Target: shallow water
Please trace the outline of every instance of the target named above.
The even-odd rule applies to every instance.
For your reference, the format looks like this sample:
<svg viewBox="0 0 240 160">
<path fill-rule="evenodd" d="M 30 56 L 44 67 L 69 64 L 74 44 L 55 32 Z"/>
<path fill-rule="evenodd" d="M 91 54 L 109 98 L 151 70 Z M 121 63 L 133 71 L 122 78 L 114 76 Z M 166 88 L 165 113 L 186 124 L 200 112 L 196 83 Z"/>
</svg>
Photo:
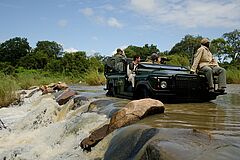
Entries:
<svg viewBox="0 0 240 160">
<path fill-rule="evenodd" d="M 217 99 L 210 102 L 200 103 L 193 103 L 171 104 L 165 104 L 165 113 L 162 115 L 156 115 L 149 117 L 145 119 L 140 122 L 141 123 L 149 125 L 153 127 L 170 128 L 190 128 L 207 130 L 214 134 L 219 134 L 233 136 L 240 136 L 240 85 L 228 85 L 227 92 L 229 93 L 225 95 L 218 96 Z"/>
</svg>

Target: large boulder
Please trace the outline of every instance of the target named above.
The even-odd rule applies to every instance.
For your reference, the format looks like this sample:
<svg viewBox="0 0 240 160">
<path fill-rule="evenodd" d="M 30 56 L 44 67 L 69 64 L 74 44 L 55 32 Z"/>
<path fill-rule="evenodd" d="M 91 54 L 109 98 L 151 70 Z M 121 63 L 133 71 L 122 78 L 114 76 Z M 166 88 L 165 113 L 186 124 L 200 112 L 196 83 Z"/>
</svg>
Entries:
<svg viewBox="0 0 240 160">
<path fill-rule="evenodd" d="M 130 102 L 123 108 L 117 112 L 113 115 L 110 121 L 109 127 L 110 130 L 114 130 L 123 126 L 125 126 L 135 122 L 146 117 L 150 115 L 162 113 L 164 113 L 164 105 L 161 101 L 149 98 L 145 98 L 147 99 L 134 100 Z"/>
<path fill-rule="evenodd" d="M 135 100 L 130 102 L 124 107 L 120 110 L 115 113 L 112 117 L 109 124 L 107 124 L 91 133 L 91 135 L 81 141 L 80 145 L 83 150 L 91 151 L 91 147 L 93 147 L 106 136 L 110 133 L 114 131 L 116 129 L 132 124 L 137 121 L 151 115 L 155 114 L 164 113 L 164 108 L 165 110 L 163 103 L 158 100 L 147 98 L 148 99 Z"/>
</svg>

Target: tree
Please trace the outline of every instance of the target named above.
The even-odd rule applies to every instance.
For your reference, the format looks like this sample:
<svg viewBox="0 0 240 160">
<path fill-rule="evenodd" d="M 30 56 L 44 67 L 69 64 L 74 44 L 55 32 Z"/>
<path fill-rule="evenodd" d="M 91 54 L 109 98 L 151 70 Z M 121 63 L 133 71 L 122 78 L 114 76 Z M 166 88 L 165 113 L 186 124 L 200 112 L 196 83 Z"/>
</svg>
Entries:
<svg viewBox="0 0 240 160">
<path fill-rule="evenodd" d="M 169 53 L 170 55 L 175 54 L 186 55 L 190 60 L 193 56 L 193 55 L 200 46 L 200 42 L 202 38 L 201 36 L 197 36 L 195 37 L 191 35 L 186 35 L 179 43 L 175 44 L 173 48 L 171 49 Z"/>
<path fill-rule="evenodd" d="M 79 52 L 66 53 L 62 59 L 62 63 L 64 67 L 65 70 L 63 71 L 67 74 L 72 75 L 78 75 L 82 73 L 85 73 L 89 68 L 90 67 L 86 56 L 86 53 L 81 51 L 77 51 Z"/>
<path fill-rule="evenodd" d="M 223 34 L 223 38 L 225 38 L 226 44 L 225 46 L 226 52 L 230 58 L 231 58 L 233 63 L 236 61 L 239 61 L 240 57 L 240 31 L 236 29 L 236 30 L 233 31 L 228 33 Z"/>
<path fill-rule="evenodd" d="M 5 42 L 0 44 L 0 61 L 5 62 L 9 62 L 12 64 L 10 65 L 16 66 L 20 58 L 25 56 L 30 52 L 31 48 L 28 43 L 26 38 L 15 37 L 15 38 L 10 39 L 6 41 Z"/>
<path fill-rule="evenodd" d="M 36 48 L 34 50 L 36 53 L 40 51 L 45 53 L 49 56 L 48 57 L 52 59 L 53 58 L 54 58 L 58 57 L 63 49 L 61 45 L 53 41 L 52 42 L 48 41 L 38 41 L 36 45 Z"/>
<path fill-rule="evenodd" d="M 158 53 L 160 52 L 156 45 L 151 44 L 150 46 L 147 44 L 146 43 L 143 47 L 133 46 L 131 45 L 129 46 L 124 50 L 127 57 L 134 57 L 134 55 L 139 55 L 141 58 L 142 59 L 144 60 L 153 53 L 156 52 L 154 53 Z"/>
<path fill-rule="evenodd" d="M 216 38 L 218 39 L 213 39 L 211 42 L 210 49 L 214 55 L 216 55 L 218 57 L 218 61 L 222 63 L 224 62 L 224 59 L 225 61 L 227 57 L 226 54 L 226 41 L 222 38 Z"/>
</svg>

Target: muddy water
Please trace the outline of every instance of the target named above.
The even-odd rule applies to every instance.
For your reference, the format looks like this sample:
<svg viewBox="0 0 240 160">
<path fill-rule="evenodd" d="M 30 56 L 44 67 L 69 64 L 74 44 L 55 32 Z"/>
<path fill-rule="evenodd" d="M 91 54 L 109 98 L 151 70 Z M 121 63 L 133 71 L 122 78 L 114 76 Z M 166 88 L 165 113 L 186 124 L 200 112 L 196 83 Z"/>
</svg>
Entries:
<svg viewBox="0 0 240 160">
<path fill-rule="evenodd" d="M 157 115 L 147 118 L 140 122 L 141 123 L 149 125 L 153 127 L 170 128 L 188 128 L 206 130 L 214 134 L 228 136 L 240 137 L 240 85 L 228 85 L 227 92 L 229 94 L 218 96 L 217 99 L 210 102 L 200 103 L 194 103 L 172 104 L 165 104 L 165 114 L 161 115 Z"/>
</svg>

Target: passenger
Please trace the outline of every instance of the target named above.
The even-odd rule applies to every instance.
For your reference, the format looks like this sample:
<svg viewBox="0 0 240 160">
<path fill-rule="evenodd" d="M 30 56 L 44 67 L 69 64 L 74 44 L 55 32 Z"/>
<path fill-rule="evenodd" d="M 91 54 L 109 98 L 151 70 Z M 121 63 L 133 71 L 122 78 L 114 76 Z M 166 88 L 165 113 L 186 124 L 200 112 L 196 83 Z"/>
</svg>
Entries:
<svg viewBox="0 0 240 160">
<path fill-rule="evenodd" d="M 160 64 L 161 60 L 160 62 L 160 58 L 158 54 L 157 53 L 153 53 L 151 56 L 151 60 L 153 64 Z"/>
<path fill-rule="evenodd" d="M 226 72 L 224 68 L 220 67 L 219 66 L 217 62 L 214 58 L 212 54 L 209 49 L 210 41 L 207 39 L 205 38 L 201 40 L 201 47 L 199 48 L 194 56 L 194 60 L 193 64 L 191 68 L 190 74 L 195 74 L 197 69 L 205 74 L 208 81 L 209 87 L 209 92 L 214 92 L 213 76 L 216 75 L 218 75 L 218 92 L 223 93 L 225 92 L 226 84 Z"/>
<path fill-rule="evenodd" d="M 134 89 L 135 77 L 135 72 L 137 67 L 140 62 L 140 60 L 141 60 L 139 55 L 135 55 L 132 62 L 127 66 L 127 69 L 128 81 L 131 81 L 132 82 L 132 86 Z"/>
<path fill-rule="evenodd" d="M 122 49 L 118 48 L 117 51 L 118 52 L 114 54 L 114 56 L 118 56 L 124 58 L 126 58 L 126 56 Z"/>
<path fill-rule="evenodd" d="M 157 53 L 153 53 L 151 56 L 151 58 L 147 57 L 149 58 L 145 61 L 150 62 L 154 64 L 165 64 L 165 61 L 169 61 L 170 60 L 166 57 L 160 57 Z"/>
</svg>

